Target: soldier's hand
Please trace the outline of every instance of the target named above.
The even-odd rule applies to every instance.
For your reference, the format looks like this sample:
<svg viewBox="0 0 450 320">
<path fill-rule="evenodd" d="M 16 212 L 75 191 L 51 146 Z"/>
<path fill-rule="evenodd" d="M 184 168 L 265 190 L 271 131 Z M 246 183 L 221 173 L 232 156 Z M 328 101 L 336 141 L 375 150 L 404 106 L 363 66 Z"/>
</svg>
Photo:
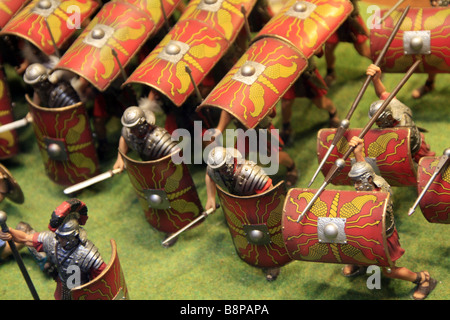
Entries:
<svg viewBox="0 0 450 320">
<path fill-rule="evenodd" d="M 121 171 L 125 170 L 124 169 L 124 162 L 121 156 L 119 155 L 114 165 L 113 164 L 113 168 L 114 170 L 119 169 Z"/>
<path fill-rule="evenodd" d="M 0 239 L 6 242 L 7 241 L 8 241 L 12 240 L 12 236 L 11 233 L 7 232 L 4 232 L 0 231 Z"/>
<path fill-rule="evenodd" d="M 381 69 L 377 66 L 373 64 L 370 64 L 366 71 L 366 75 L 372 76 L 375 79 L 379 79 L 381 75 Z"/>
<path fill-rule="evenodd" d="M 207 211 L 211 209 L 213 209 L 213 213 L 216 209 L 216 203 L 215 198 L 213 199 L 208 199 L 205 206 L 205 211 Z"/>
<path fill-rule="evenodd" d="M 349 142 L 349 146 L 354 147 L 354 149 L 353 151 L 358 162 L 361 158 L 362 157 L 362 153 L 364 145 L 364 140 L 356 136 L 353 136 Z"/>
</svg>

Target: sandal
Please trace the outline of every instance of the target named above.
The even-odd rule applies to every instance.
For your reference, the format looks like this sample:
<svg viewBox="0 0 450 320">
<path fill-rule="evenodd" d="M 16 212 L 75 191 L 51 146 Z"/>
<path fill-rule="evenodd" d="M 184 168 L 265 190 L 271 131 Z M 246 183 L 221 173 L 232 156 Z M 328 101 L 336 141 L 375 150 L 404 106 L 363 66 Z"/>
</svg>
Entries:
<svg viewBox="0 0 450 320">
<path fill-rule="evenodd" d="M 341 121 L 338 116 L 337 114 L 337 110 L 333 113 L 329 113 L 329 127 L 332 128 L 338 128 L 340 125 Z"/>
<path fill-rule="evenodd" d="M 427 83 L 421 87 L 417 89 L 414 89 L 412 93 L 412 97 L 415 99 L 421 98 L 424 95 L 434 90 L 434 85 L 429 83 Z"/>
<path fill-rule="evenodd" d="M 278 276 L 280 273 L 280 269 L 279 267 L 276 267 L 272 268 L 268 268 L 264 269 L 264 271 L 266 275 L 266 280 L 270 282 L 276 280 Z"/>
<path fill-rule="evenodd" d="M 328 87 L 330 87 L 335 83 L 337 76 L 336 78 L 336 74 L 334 70 L 330 69 L 331 70 L 327 70 L 327 73 L 324 79 L 325 82 Z"/>
<path fill-rule="evenodd" d="M 286 186 L 289 188 L 295 186 L 297 182 L 298 178 L 298 171 L 295 165 L 294 164 L 293 168 L 289 168 L 286 174 L 286 179 L 285 177 L 286 182 Z"/>
<path fill-rule="evenodd" d="M 285 123 L 287 124 L 283 124 L 282 129 L 279 136 L 281 136 L 280 137 L 286 145 L 287 144 L 289 143 L 291 138 L 292 132 L 293 131 L 290 123 Z"/>
<path fill-rule="evenodd" d="M 179 237 L 176 237 L 172 239 L 166 243 L 165 242 L 162 246 L 165 248 L 168 248 L 172 246 L 177 242 L 178 238 Z M 170 234 L 166 234 L 165 240 L 166 239 L 168 238 L 172 235 Z"/>
<path fill-rule="evenodd" d="M 363 266 L 353 265 L 347 265 L 343 267 L 341 271 L 342 275 L 346 277 L 355 277 L 361 275 L 366 274 L 367 267 Z M 351 272 L 345 272 L 346 267 L 350 267 Z"/>
<path fill-rule="evenodd" d="M 417 278 L 413 283 L 417 284 L 414 291 L 411 297 L 415 300 L 422 300 L 426 299 L 429 294 L 433 291 L 437 284 L 437 280 L 433 278 L 432 279 L 430 275 L 427 271 L 424 271 L 417 273 Z M 418 297 L 414 295 L 418 293 L 422 297 Z M 429 285 L 424 285 L 427 284 Z"/>
</svg>

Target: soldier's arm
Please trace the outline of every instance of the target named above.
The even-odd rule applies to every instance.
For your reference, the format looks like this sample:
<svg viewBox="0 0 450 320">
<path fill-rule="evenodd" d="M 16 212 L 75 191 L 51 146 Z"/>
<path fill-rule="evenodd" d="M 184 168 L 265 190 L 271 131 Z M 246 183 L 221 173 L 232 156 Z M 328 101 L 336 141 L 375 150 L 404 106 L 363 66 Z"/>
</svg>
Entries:
<svg viewBox="0 0 450 320">
<path fill-rule="evenodd" d="M 223 133 L 233 118 L 231 114 L 226 111 L 222 110 L 220 117 L 219 122 L 217 126 L 217 130 L 218 130 L 222 133 Z"/>
<path fill-rule="evenodd" d="M 34 243 L 33 242 L 33 234 L 28 234 L 20 230 L 12 229 L 14 228 L 9 228 L 9 232 L 5 233 L 0 231 L 0 239 L 7 241 L 13 240 L 16 243 L 23 244 L 27 246 L 32 247 Z"/>
<path fill-rule="evenodd" d="M 128 146 L 123 136 L 121 136 L 119 140 L 119 145 L 118 149 L 124 154 L 127 154 L 128 150 Z M 116 161 L 113 167 L 113 169 L 119 169 L 123 170 L 124 168 L 124 162 L 122 157 L 120 153 L 118 152 L 117 160 Z"/>
<path fill-rule="evenodd" d="M 205 181 L 207 196 L 207 201 L 205 206 L 205 210 L 208 210 L 212 208 L 215 209 L 216 207 L 216 185 L 214 181 L 211 178 L 207 172 L 205 176 Z"/>
<path fill-rule="evenodd" d="M 359 162 L 365 161 L 364 155 L 363 154 L 364 140 L 356 136 L 355 136 L 350 140 L 349 144 L 351 147 L 355 147 L 353 151 L 355 158 L 356 161 Z"/>
<path fill-rule="evenodd" d="M 374 86 L 375 92 L 378 97 L 382 99 L 384 96 L 388 95 L 384 85 L 381 80 L 381 69 L 377 66 L 373 64 L 370 64 L 366 71 L 366 75 L 368 75 L 372 76 L 372 81 Z"/>
</svg>

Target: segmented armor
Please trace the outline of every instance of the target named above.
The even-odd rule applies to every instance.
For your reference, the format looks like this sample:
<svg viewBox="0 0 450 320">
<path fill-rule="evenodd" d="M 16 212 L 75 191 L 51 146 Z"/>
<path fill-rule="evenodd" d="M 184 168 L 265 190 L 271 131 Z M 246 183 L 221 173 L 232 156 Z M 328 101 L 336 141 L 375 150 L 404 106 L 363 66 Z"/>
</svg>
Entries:
<svg viewBox="0 0 450 320">
<path fill-rule="evenodd" d="M 43 64 L 35 63 L 28 67 L 24 75 L 24 80 L 26 83 L 31 85 L 39 97 L 41 106 L 49 108 L 59 108 L 73 105 L 81 101 L 78 94 L 71 85 L 71 84 L 64 80 L 58 80 L 57 83 L 52 83 L 49 79 L 49 74 L 48 70 Z"/>
<path fill-rule="evenodd" d="M 378 119 L 381 123 L 380 128 L 397 127 L 407 127 L 411 129 L 411 136 L 410 145 L 411 151 L 413 155 L 418 152 L 422 143 L 422 139 L 418 128 L 415 124 L 412 118 L 412 113 L 411 109 L 398 100 L 394 98 L 380 115 Z M 384 100 L 379 100 L 371 104 L 369 111 L 369 117 L 372 118 L 381 106 Z M 393 124 L 388 121 L 387 118 L 388 115 L 392 115 L 392 117 L 398 124 Z"/>
<path fill-rule="evenodd" d="M 126 142 L 129 147 L 137 152 L 140 156 L 143 161 L 155 160 L 160 158 L 171 154 L 178 150 L 177 143 L 171 139 L 171 135 L 164 129 L 159 127 L 155 127 L 148 132 L 142 139 L 132 134 L 129 128 L 123 127 L 122 131 L 122 135 Z"/>
<path fill-rule="evenodd" d="M 227 168 L 224 170 L 211 169 L 208 165 L 207 171 L 212 180 L 220 186 L 226 188 L 231 194 L 245 196 L 256 194 L 256 191 L 261 190 L 264 188 L 270 179 L 261 167 L 253 162 L 244 159 L 243 163 L 225 164 Z"/>
<path fill-rule="evenodd" d="M 80 228 L 80 237 L 84 239 L 77 245 L 72 248 L 65 250 L 58 242 L 54 233 L 50 231 L 43 232 L 38 235 L 38 240 L 43 246 L 43 250 L 48 256 L 49 261 L 56 266 L 62 285 L 62 299 L 71 299 L 70 289 L 67 284 L 73 283 L 70 278 L 74 276 L 74 266 L 79 268 L 80 281 L 79 285 L 85 284 L 91 280 L 89 276 L 91 270 L 100 268 L 100 266 L 104 263 L 96 246 L 82 235 L 85 231 Z"/>
</svg>

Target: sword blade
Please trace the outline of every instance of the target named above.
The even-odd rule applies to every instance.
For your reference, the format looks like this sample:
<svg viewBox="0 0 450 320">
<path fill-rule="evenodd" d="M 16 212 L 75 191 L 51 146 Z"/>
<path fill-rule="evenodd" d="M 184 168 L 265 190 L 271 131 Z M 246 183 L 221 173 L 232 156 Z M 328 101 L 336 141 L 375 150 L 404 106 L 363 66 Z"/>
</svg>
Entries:
<svg viewBox="0 0 450 320">
<path fill-rule="evenodd" d="M 18 128 L 23 127 L 29 123 L 31 121 L 25 117 L 25 118 L 8 123 L 0 126 L 0 133 L 1 133 L 13 130 Z"/>
<path fill-rule="evenodd" d="M 110 170 L 104 173 L 98 175 L 94 177 L 76 184 L 69 187 L 65 189 L 64 189 L 63 193 L 68 195 L 73 193 L 90 186 L 97 183 L 105 180 L 122 171 L 118 169 L 113 169 L 115 170 Z"/>
</svg>

